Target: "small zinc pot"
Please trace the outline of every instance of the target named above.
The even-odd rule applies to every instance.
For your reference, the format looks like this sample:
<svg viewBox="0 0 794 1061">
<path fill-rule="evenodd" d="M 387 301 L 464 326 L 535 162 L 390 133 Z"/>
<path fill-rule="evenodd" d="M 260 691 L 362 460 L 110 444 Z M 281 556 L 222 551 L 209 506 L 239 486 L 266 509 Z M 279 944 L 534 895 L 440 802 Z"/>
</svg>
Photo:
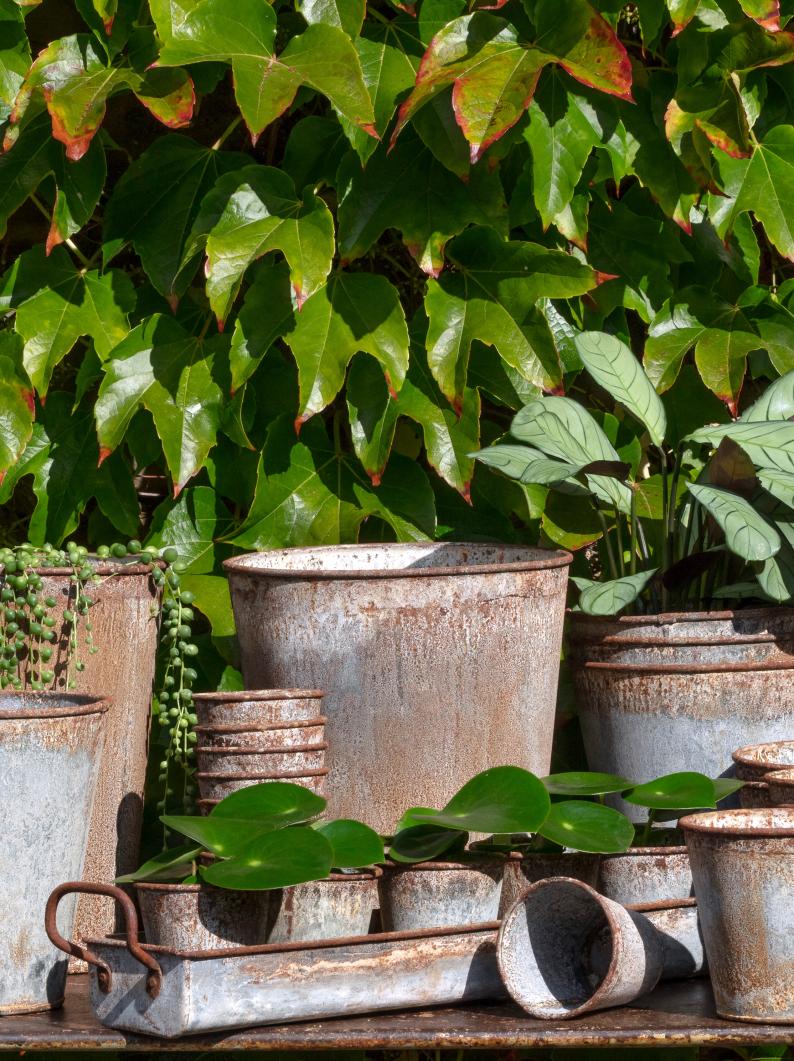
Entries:
<svg viewBox="0 0 794 1061">
<path fill-rule="evenodd" d="M 663 972 L 663 949 L 660 935 L 644 916 L 608 899 L 584 883 L 566 878 L 551 878 L 532 885 L 504 915 L 497 943 L 497 957 L 502 978 L 512 998 L 536 1019 L 566 1019 L 597 1010 L 625 1004 L 654 988 Z"/>
<path fill-rule="evenodd" d="M 500 904 L 500 917 L 520 898 L 530 885 L 551 877 L 564 877 L 581 881 L 595 888 L 598 882 L 601 855 L 575 851 L 557 852 L 514 853 L 506 860 Z"/>
<path fill-rule="evenodd" d="M 58 693 L 4 693 L 0 693 L 0 818 L 4 823 L 2 888 L 0 892 L 0 1014 L 32 1012 L 58 1006 L 63 1000 L 68 959 L 48 941 L 44 927 L 44 911 L 48 896 L 63 879 L 79 880 L 83 873 L 97 780 L 101 766 L 107 701 L 93 697 Z M 72 935 L 76 896 L 71 894 L 61 908 L 60 926 L 65 934 Z"/>
<path fill-rule="evenodd" d="M 686 846 L 666 847 L 638 847 L 619 854 L 604 855 L 601 859 L 598 883 L 598 890 L 609 899 L 625 905 L 650 905 L 691 898 L 693 891 L 692 875 Z"/>
<path fill-rule="evenodd" d="M 290 770 L 266 773 L 249 773 L 197 772 L 196 777 L 201 798 L 200 802 L 203 806 L 208 802 L 218 802 L 234 792 L 252 785 L 272 781 L 284 781 L 303 786 L 319 795 L 324 795 L 326 778 L 328 774 L 328 767 L 311 770 Z"/>
<path fill-rule="evenodd" d="M 791 930 L 794 901 L 794 807 L 718 811 L 686 816 L 680 823 L 686 837 L 717 1012 L 728 1019 L 769 1023 L 794 1023 L 794 953 Z"/>
<path fill-rule="evenodd" d="M 772 801 L 768 786 L 768 774 L 794 765 L 794 740 L 781 740 L 750 745 L 737 749 L 733 754 L 736 776 L 746 782 L 739 792 L 739 798 L 742 808 L 760 808 L 772 806 Z"/>
<path fill-rule="evenodd" d="M 595 617 L 573 612 L 569 616 L 569 648 L 579 715 L 589 768 L 642 781 L 671 772 L 693 769 L 714 777 L 733 773 L 732 751 L 737 745 L 788 737 L 794 730 L 794 608 L 777 607 L 734 611 L 607 617 Z M 641 810 L 611 796 L 608 800 L 636 820 Z"/>
<path fill-rule="evenodd" d="M 312 744 L 296 745 L 288 749 L 259 750 L 249 747 L 228 747 L 212 745 L 199 745 L 196 750 L 199 775 L 206 773 L 212 776 L 225 775 L 278 774 L 284 772 L 303 773 L 324 767 L 327 743 L 323 741 Z"/>
<path fill-rule="evenodd" d="M 794 767 L 782 770 L 774 771 L 767 775 L 767 781 L 769 798 L 771 806 L 794 806 Z"/>
<path fill-rule="evenodd" d="M 382 873 L 379 867 L 357 873 L 333 873 L 326 879 L 302 884 L 272 892 L 269 919 L 268 943 L 276 943 L 355 937 L 369 934 L 372 929 L 373 918 L 379 906 L 378 881 Z"/>
<path fill-rule="evenodd" d="M 660 935 L 663 953 L 663 979 L 679 979 L 706 975 L 707 964 L 700 926 L 696 900 L 692 898 L 665 903 L 633 905 L 631 909 L 643 914 L 651 923 Z"/>
<path fill-rule="evenodd" d="M 147 943 L 189 952 L 261 945 L 268 941 L 268 918 L 272 892 L 240 891 L 215 888 L 205 884 L 177 884 L 137 883 L 135 887 Z"/>
<path fill-rule="evenodd" d="M 328 717 L 329 815 L 364 820 L 382 833 L 392 832 L 403 811 L 404 793 L 410 791 L 418 805 L 441 807 L 474 775 L 503 761 L 505 747 L 510 749 L 510 761 L 542 776 L 549 771 L 566 587 L 571 556 L 567 552 L 477 543 L 431 543 L 421 542 L 299 548 L 249 554 L 226 561 L 245 681 L 252 686 L 279 685 L 300 676 L 305 682 L 328 690 L 324 708 Z"/>
<path fill-rule="evenodd" d="M 322 700 L 325 693 L 316 689 L 259 689 L 229 692 L 210 692 L 194 694 L 194 702 L 200 728 L 216 729 L 237 726 L 270 730 L 292 723 L 300 727 L 322 715 Z"/>
<path fill-rule="evenodd" d="M 499 913 L 501 892 L 506 862 L 502 859 L 473 860 L 459 863 L 429 862 L 410 864 L 387 863 L 379 882 L 380 903 L 382 923 L 385 931 L 412 931 L 482 923 L 497 920 Z"/>
</svg>

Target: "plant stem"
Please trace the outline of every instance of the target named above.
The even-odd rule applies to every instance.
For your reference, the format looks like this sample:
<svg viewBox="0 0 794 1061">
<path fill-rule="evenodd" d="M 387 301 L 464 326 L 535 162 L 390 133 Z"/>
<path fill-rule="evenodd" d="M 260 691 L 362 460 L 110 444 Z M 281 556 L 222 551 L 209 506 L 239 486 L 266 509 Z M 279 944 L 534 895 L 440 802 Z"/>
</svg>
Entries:
<svg viewBox="0 0 794 1061">
<path fill-rule="evenodd" d="M 621 577 L 625 575 L 625 559 L 621 520 L 621 513 L 616 511 L 615 521 L 619 567 Z"/>
<path fill-rule="evenodd" d="M 665 533 L 668 538 L 671 563 L 676 561 L 675 540 L 676 516 L 676 498 L 682 463 L 683 453 L 680 443 L 676 450 L 670 489 L 670 496 L 668 500 L 668 511 L 665 526 Z"/>
<path fill-rule="evenodd" d="M 636 574 L 637 566 L 638 532 L 638 525 L 636 509 L 636 484 L 631 483 L 630 525 L 630 572 L 632 575 Z"/>
<path fill-rule="evenodd" d="M 613 579 L 617 579 L 619 576 L 614 554 L 609 537 L 607 525 L 605 517 L 600 507 L 596 504 L 596 509 L 601 528 L 608 559 L 611 574 Z"/>
<path fill-rule="evenodd" d="M 231 134 L 242 121 L 242 116 L 239 115 L 233 119 L 219 137 L 212 145 L 212 150 L 219 150 Z"/>
<path fill-rule="evenodd" d="M 668 516 L 670 501 L 669 496 L 668 467 L 667 456 L 663 446 L 657 447 L 661 459 L 663 494 L 662 544 L 662 572 L 666 572 L 669 562 Z M 666 612 L 668 604 L 668 591 L 662 582 L 662 610 Z"/>
</svg>

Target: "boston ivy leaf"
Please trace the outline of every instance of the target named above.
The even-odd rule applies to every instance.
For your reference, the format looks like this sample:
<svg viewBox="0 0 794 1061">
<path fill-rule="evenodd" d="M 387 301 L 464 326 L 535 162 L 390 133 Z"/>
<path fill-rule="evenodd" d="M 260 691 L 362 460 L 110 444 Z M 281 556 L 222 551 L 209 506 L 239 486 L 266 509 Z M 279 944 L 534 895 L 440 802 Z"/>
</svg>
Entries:
<svg viewBox="0 0 794 1061">
<path fill-rule="evenodd" d="M 569 74 L 586 85 L 626 100 L 632 100 L 631 90 L 632 80 L 631 65 L 627 51 L 608 22 L 585 0 L 569 0 L 563 5 L 555 0 L 538 0 L 535 6 L 534 19 L 537 32 L 536 46 L 551 54 Z"/>
<path fill-rule="evenodd" d="M 740 0 L 740 5 L 745 13 L 759 23 L 763 28 L 776 33 L 781 30 L 780 17 L 780 0 Z"/>
<path fill-rule="evenodd" d="M 605 582 L 595 582 L 582 578 L 573 578 L 572 580 L 580 591 L 579 606 L 582 611 L 591 615 L 615 615 L 639 598 L 645 588 L 656 573 L 657 568 Z"/>
<path fill-rule="evenodd" d="M 30 49 L 24 23 L 24 13 L 22 7 L 13 0 L 0 0 L 0 122 L 6 121 L 11 115 L 15 101 L 31 63 Z"/>
<path fill-rule="evenodd" d="M 728 490 L 703 484 L 687 483 L 688 490 L 713 518 L 724 533 L 727 548 L 746 561 L 763 561 L 773 556 L 780 550 L 781 541 L 776 529 L 761 516 L 752 504 L 743 497 Z"/>
<path fill-rule="evenodd" d="M 222 176 L 203 201 L 185 250 L 186 258 L 191 259 L 203 244 L 206 249 L 205 271 L 208 297 L 219 322 L 224 322 L 239 291 L 245 271 L 253 261 L 272 251 L 281 250 L 287 261 L 298 307 L 322 286 L 330 270 L 335 248 L 333 219 L 325 203 L 308 190 L 303 201 L 298 198 L 292 181 L 286 173 L 269 166 L 248 166 Z"/>
<path fill-rule="evenodd" d="M 470 148 L 457 123 L 452 105 L 452 88 L 450 87 L 435 96 L 412 116 L 411 124 L 426 146 L 445 167 L 462 178 L 466 179 L 470 170 Z"/>
<path fill-rule="evenodd" d="M 363 169 L 353 160 L 342 167 L 344 189 L 339 208 L 339 251 L 344 259 L 354 259 L 367 252 L 387 228 L 398 228 L 409 250 L 420 266 L 429 275 L 438 276 L 444 264 L 443 253 L 447 241 L 470 224 L 500 225 L 506 212 L 499 176 L 484 165 L 475 167 L 465 183 L 441 164 L 414 133 L 407 133 L 390 153 L 382 145 Z"/>
<path fill-rule="evenodd" d="M 188 73 L 182 69 L 151 69 L 146 71 L 144 75 L 137 77 L 127 72 L 126 80 L 139 100 L 157 119 L 170 128 L 179 128 L 189 124 L 193 116 L 196 96 L 194 84 Z"/>
<path fill-rule="evenodd" d="M 258 269 L 254 280 L 249 286 L 242 306 L 235 321 L 230 351 L 231 390 L 233 394 L 249 379 L 275 340 L 286 333 L 295 323 L 295 311 L 290 295 L 289 273 L 285 262 L 275 264 L 266 263 Z"/>
<path fill-rule="evenodd" d="M 316 115 L 309 115 L 299 120 L 291 129 L 284 151 L 282 167 L 293 178 L 296 188 L 302 189 L 308 184 L 324 183 L 331 187 L 336 187 L 336 174 L 340 163 L 350 146 L 339 123 L 335 118 Z"/>
<path fill-rule="evenodd" d="M 121 534 L 129 538 L 134 538 L 138 533 L 140 521 L 138 497 L 130 469 L 120 452 L 117 451 L 102 463 L 97 474 L 94 492 L 98 506 L 102 513 Z"/>
<path fill-rule="evenodd" d="M 247 164 L 250 160 L 246 155 L 206 149 L 185 136 L 167 135 L 161 137 L 127 168 L 113 190 L 105 212 L 104 229 L 104 259 L 106 265 L 127 243 L 132 243 L 152 284 L 162 294 L 170 297 L 184 293 L 191 276 L 185 273 L 177 278 L 186 238 L 196 218 L 201 201 L 220 175 Z"/>
<path fill-rule="evenodd" d="M 496 347 L 502 359 L 528 381 L 549 390 L 558 387 L 562 375 L 557 350 L 545 317 L 535 305 L 541 297 L 562 298 L 584 293 L 596 284 L 592 271 L 570 255 L 527 242 L 504 242 L 492 229 L 472 228 L 449 244 L 446 255 L 457 271 L 443 273 L 438 280 L 429 282 L 424 304 L 430 321 L 427 338 L 428 364 L 443 393 L 455 404 L 462 396 L 471 344 L 476 339 Z"/>
<path fill-rule="evenodd" d="M 366 4 L 366 0 L 301 0 L 295 5 L 309 24 L 321 23 L 342 28 L 353 40 L 358 36 L 364 19 Z"/>
<path fill-rule="evenodd" d="M 308 300 L 285 337 L 298 365 L 300 397 L 299 420 L 304 421 L 327 406 L 341 388 L 349 360 L 359 351 L 370 354 L 382 364 L 389 388 L 396 392 L 402 385 L 408 365 L 409 343 L 407 327 L 396 289 L 384 277 L 366 273 L 340 273 L 331 277 L 327 285 Z"/>
<path fill-rule="evenodd" d="M 230 532 L 232 524 L 231 514 L 216 492 L 208 486 L 196 486 L 185 489 L 176 500 L 166 500 L 155 510 L 146 546 L 150 548 L 176 547 L 182 560 L 187 564 L 186 587 L 187 579 L 198 582 L 193 576 L 203 576 L 217 569 L 221 561 L 230 555 L 231 549 L 219 542 Z M 194 587 L 202 599 L 207 602 L 207 587 L 203 583 Z M 215 633 L 215 608 L 206 613 L 213 623 L 213 633 Z"/>
<path fill-rule="evenodd" d="M 32 436 L 35 406 L 31 387 L 22 365 L 22 339 L 11 331 L 0 332 L 0 484 L 2 484 L 8 470 L 18 460 Z"/>
<path fill-rule="evenodd" d="M 214 444 L 220 423 L 223 395 L 215 374 L 214 358 L 225 346 L 222 338 L 200 340 L 189 334 L 172 318 L 156 314 L 134 329 L 114 350 L 106 365 L 95 408 L 98 438 L 103 458 L 120 444 L 135 413 L 141 405 L 152 414 L 173 480 L 175 497 L 201 467 Z"/>
<path fill-rule="evenodd" d="M 674 24 L 674 35 L 680 33 L 693 18 L 700 4 L 700 0 L 667 0 L 667 6 Z"/>
</svg>

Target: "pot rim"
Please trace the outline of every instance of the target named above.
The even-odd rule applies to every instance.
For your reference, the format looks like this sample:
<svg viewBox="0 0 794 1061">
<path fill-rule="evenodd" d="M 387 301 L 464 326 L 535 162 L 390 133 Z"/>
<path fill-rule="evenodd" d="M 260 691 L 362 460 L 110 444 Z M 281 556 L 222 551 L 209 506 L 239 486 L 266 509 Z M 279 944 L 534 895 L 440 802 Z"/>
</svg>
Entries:
<svg viewBox="0 0 794 1061">
<path fill-rule="evenodd" d="M 650 856 L 657 857 L 661 855 L 673 854 L 678 855 L 687 854 L 688 848 L 684 845 L 660 845 L 656 846 L 646 846 L 630 848 L 623 852 L 617 852 L 602 854 L 601 859 L 608 859 L 623 858 L 629 856 Z"/>
<path fill-rule="evenodd" d="M 101 576 L 134 575 L 150 575 L 153 566 L 158 566 L 162 569 L 165 565 L 161 559 L 154 559 L 151 564 L 132 562 L 125 563 L 123 558 L 104 558 L 100 559 L 94 554 L 89 554 L 86 560 L 92 563 L 93 573 Z M 29 569 L 45 578 L 50 575 L 61 576 L 69 576 L 73 574 L 73 567 L 55 567 L 33 566 Z M 0 572 L 4 571 L 2 565 L 0 565 Z"/>
<path fill-rule="evenodd" d="M 772 771 L 766 775 L 765 783 L 767 787 L 772 783 L 783 786 L 794 785 L 794 767 L 790 766 L 779 770 Z"/>
<path fill-rule="evenodd" d="M 112 704 L 110 698 L 102 695 L 95 696 L 90 694 L 72 694 L 49 690 L 32 692 L 20 691 L 4 691 L 0 696 L 0 704 L 5 696 L 22 702 L 34 700 L 34 706 L 25 710 L 21 708 L 0 708 L 0 721 L 15 720 L 35 721 L 49 718 L 53 719 L 106 713 Z M 36 701 L 42 701 L 40 709 L 35 705 Z M 65 700 L 74 702 L 65 704 L 59 703 Z"/>
<path fill-rule="evenodd" d="M 794 739 L 787 740 L 763 742 L 750 745 L 745 745 L 732 752 L 732 761 L 751 767 L 762 768 L 768 772 L 793 766 L 792 764 L 778 763 L 771 759 L 765 759 L 751 754 L 755 749 L 764 748 L 777 749 L 784 745 L 790 745 L 794 750 Z"/>
<path fill-rule="evenodd" d="M 741 808 L 725 811 L 712 811 L 693 814 L 680 819 L 679 826 L 689 832 L 718 837 L 757 838 L 785 838 L 794 839 L 794 807 L 774 807 L 772 808 Z M 788 817 L 791 825 L 741 825 L 742 821 L 761 820 L 765 817 L 772 821 L 775 816 Z M 719 819 L 723 819 L 725 824 L 719 824 Z"/>
<path fill-rule="evenodd" d="M 248 701 L 264 701 L 306 699 L 319 699 L 326 695 L 324 690 L 292 688 L 244 690 L 236 691 L 201 692 L 193 694 L 193 700 L 203 703 L 215 702 L 231 704 Z"/>
<path fill-rule="evenodd" d="M 283 732 L 289 729 L 322 728 L 327 724 L 327 716 L 321 715 L 311 719 L 288 721 L 269 724 L 260 724 L 243 722 L 228 724 L 215 724 L 211 723 L 195 725 L 194 730 L 198 733 L 213 733 L 225 735 L 239 733 Z"/>
<path fill-rule="evenodd" d="M 232 781 L 249 780 L 253 782 L 274 780 L 295 779 L 323 776 L 329 774 L 329 767 L 281 772 L 270 774 L 225 773 L 203 772 L 196 772 L 195 777 L 200 780 L 219 781 Z"/>
<path fill-rule="evenodd" d="M 237 893 L 241 891 L 249 891 L 253 894 L 281 891 L 291 888 L 300 887 L 304 884 L 321 884 L 327 882 L 356 882 L 380 879 L 384 871 L 377 865 L 351 873 L 330 873 L 327 877 L 294 885 L 288 885 L 283 888 L 265 889 L 232 889 L 224 888 L 205 882 L 190 884 L 185 884 L 161 882 L 149 882 L 143 881 L 134 883 L 135 889 L 145 889 L 150 891 L 170 893 L 207 891 L 228 892 Z"/>
<path fill-rule="evenodd" d="M 315 751 L 326 751 L 329 746 L 327 740 L 314 744 L 295 745 L 261 749 L 254 747 L 217 746 L 209 745 L 196 747 L 196 753 L 224 756 L 233 755 L 280 755 L 303 754 Z"/>
<path fill-rule="evenodd" d="M 718 620 L 729 620 L 735 618 L 760 618 L 770 615 L 794 615 L 794 608 L 778 605 L 766 607 L 715 611 L 665 612 L 637 615 L 603 616 L 594 616 L 568 608 L 566 614 L 572 622 L 590 625 L 607 622 L 620 626 L 636 625 L 641 626 L 665 626 L 688 622 L 708 622 Z"/>
<path fill-rule="evenodd" d="M 544 558 L 509 561 L 491 564 L 478 564 L 415 568 L 329 570 L 306 568 L 296 569 L 258 568 L 251 565 L 252 559 L 263 553 L 249 553 L 223 561 L 224 570 L 228 573 L 283 580 L 342 581 L 492 574 L 551 569 L 570 566 L 573 561 L 572 553 L 561 549 L 544 549 L 526 546 L 501 546 L 506 549 L 536 554 L 547 554 Z M 408 543 L 374 543 L 333 546 L 304 547 L 267 551 L 267 555 L 275 558 L 295 555 L 299 553 L 316 555 L 322 553 L 375 550 L 425 550 L 434 543 L 412 542 Z M 488 544 L 497 545 L 501 543 L 467 542 L 444 542 L 435 544 L 468 548 L 482 547 Z"/>
</svg>

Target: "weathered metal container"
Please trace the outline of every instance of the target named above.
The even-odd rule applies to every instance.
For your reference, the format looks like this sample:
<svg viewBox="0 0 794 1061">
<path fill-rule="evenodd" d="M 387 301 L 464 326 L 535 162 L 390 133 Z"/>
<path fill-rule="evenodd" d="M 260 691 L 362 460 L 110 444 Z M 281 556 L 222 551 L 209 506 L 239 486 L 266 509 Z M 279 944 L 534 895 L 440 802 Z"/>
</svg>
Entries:
<svg viewBox="0 0 794 1061">
<path fill-rule="evenodd" d="M 626 1004 L 653 988 L 662 976 L 663 949 L 660 935 L 644 916 L 607 899 L 586 884 L 567 878 L 550 878 L 532 885 L 503 917 L 497 944 L 497 958 L 504 983 L 511 997 L 532 1016 L 541 1019 L 568 1019 L 591 1011 Z"/>
<path fill-rule="evenodd" d="M 183 952 L 138 945 L 133 906 L 125 940 L 106 939 L 89 941 L 90 951 L 80 950 L 91 965 L 91 1003 L 97 1019 L 107 1026 L 139 1033 L 174 1038 L 201 1032 L 285 1022 L 315 1020 L 351 1014 L 504 998 L 495 952 L 497 923 L 416 933 L 385 933 L 348 939 L 278 944 L 216 952 Z M 75 948 L 54 929 L 55 909 L 60 890 L 55 892 L 48 907 L 47 922 L 51 940 L 71 954 Z"/>
<path fill-rule="evenodd" d="M 387 863 L 379 883 L 381 918 L 384 930 L 403 932 L 470 924 L 496 920 L 499 914 L 502 884 L 506 860 L 491 858 L 458 863 L 448 862 L 424 862 L 410 865 Z"/>
<path fill-rule="evenodd" d="M 651 923 L 660 935 L 662 948 L 663 966 L 662 979 L 679 979 L 707 975 L 707 964 L 695 899 L 682 899 L 670 903 L 636 904 L 628 907 L 638 913 L 642 913 Z"/>
<path fill-rule="evenodd" d="M 739 793 L 740 806 L 747 809 L 769 807 L 773 804 L 767 780 L 768 774 L 794 765 L 794 741 L 782 740 L 745 746 L 733 752 L 736 776 L 745 782 Z"/>
<path fill-rule="evenodd" d="M 199 741 L 216 748 L 243 748 L 259 751 L 279 751 L 302 745 L 315 745 L 324 742 L 326 720 L 324 716 L 319 716 L 306 722 L 267 727 L 253 728 L 251 723 L 223 726 L 195 726 Z"/>
<path fill-rule="evenodd" d="M 199 745 L 196 750 L 198 771 L 212 776 L 228 774 L 240 776 L 265 774 L 270 775 L 286 772 L 304 774 L 309 771 L 324 767 L 327 743 L 323 741 L 311 744 L 295 745 L 289 748 L 260 750 L 246 746 L 228 747 L 213 745 Z"/>
<path fill-rule="evenodd" d="M 792 943 L 792 912 L 794 908 L 794 808 L 740 809 L 689 815 L 679 822 L 686 836 L 717 1011 L 723 1017 L 738 1020 L 794 1024 L 794 947 Z"/>
<path fill-rule="evenodd" d="M 364 820 L 381 832 L 391 833 L 407 802 L 440 808 L 473 774 L 504 762 L 507 748 L 511 762 L 543 775 L 549 769 L 569 554 L 514 546 L 447 543 L 411 543 L 305 548 L 246 555 L 227 561 L 244 677 L 250 685 L 276 684 L 296 679 L 328 689 L 324 710 L 328 717 L 329 813 Z"/>
<path fill-rule="evenodd" d="M 105 722 L 106 737 L 95 797 L 83 874 L 86 879 L 109 880 L 135 870 L 138 865 L 150 723 L 150 714 L 158 635 L 157 607 L 160 596 L 148 566 L 130 562 L 92 561 L 100 581 L 87 585 L 86 592 L 95 602 L 91 610 L 92 636 L 97 653 L 80 653 L 86 669 L 71 675 L 76 681 L 76 692 L 94 696 L 98 691 L 108 698 L 109 708 Z M 113 932 L 115 923 L 112 905 L 91 895 L 79 896 L 74 930 L 76 938 Z M 73 591 L 70 568 L 40 568 L 44 596 L 52 595 L 58 602 L 54 615 L 60 617 Z M 68 639 L 70 627 L 54 627 L 60 645 Z"/>
<path fill-rule="evenodd" d="M 3 868 L 0 892 L 0 1014 L 31 1012 L 62 1004 L 68 963 L 50 944 L 44 931 L 42 916 L 47 897 L 64 873 L 76 878 L 82 874 L 104 737 L 104 725 L 109 705 L 106 700 L 86 696 L 55 693 L 0 693 L 0 820 L 3 826 Z M 73 895 L 63 914 L 62 924 L 71 933 L 76 899 Z"/>
<path fill-rule="evenodd" d="M 292 723 L 296 725 L 304 725 L 322 714 L 322 700 L 325 693 L 316 689 L 258 689 L 228 692 L 207 692 L 194 694 L 195 709 L 199 722 L 199 729 L 206 727 L 212 730 L 233 726 L 273 729 Z"/>
<path fill-rule="evenodd" d="M 208 950 L 242 946 L 256 946 L 267 942 L 271 892 L 239 891 L 217 888 L 204 884 L 177 884 L 137 883 L 135 887 L 147 943 L 177 950 Z"/>
<path fill-rule="evenodd" d="M 195 776 L 197 781 L 202 803 L 220 801 L 233 792 L 252 785 L 270 781 L 285 781 L 305 787 L 319 795 L 324 795 L 328 768 L 276 771 L 267 773 L 215 773 L 197 772 Z"/>
<path fill-rule="evenodd" d="M 555 852 L 544 852 L 540 851 L 526 854 L 514 854 L 510 856 L 505 865 L 500 902 L 500 917 L 513 906 L 530 885 L 551 877 L 564 877 L 581 881 L 595 888 L 598 884 L 599 870 L 601 855 L 575 851 Z"/>
<path fill-rule="evenodd" d="M 374 916 L 379 907 L 378 882 L 382 872 L 378 867 L 358 873 L 332 874 L 326 879 L 302 884 L 269 893 L 271 897 L 267 943 L 279 943 L 320 940 L 365 935 L 371 931 Z"/>
<path fill-rule="evenodd" d="M 794 767 L 782 770 L 774 771 L 767 775 L 768 794 L 771 806 L 794 806 Z"/>
<path fill-rule="evenodd" d="M 745 809 L 762 808 L 767 808 L 771 806 L 772 802 L 770 797 L 769 786 L 766 781 L 745 781 L 738 794 L 740 806 Z"/>
<path fill-rule="evenodd" d="M 667 614 L 602 618 L 573 613 L 569 617 L 570 658 L 589 768 L 643 781 L 671 772 L 694 769 L 715 777 L 733 773 L 731 754 L 736 745 L 788 737 L 794 730 L 794 609 L 778 607 L 740 611 Z M 640 810 L 610 796 L 610 800 L 636 820 Z"/>
<path fill-rule="evenodd" d="M 609 899 L 625 905 L 666 903 L 672 900 L 689 899 L 693 894 L 693 884 L 687 849 L 683 846 L 669 847 L 636 847 L 622 853 L 602 856 L 598 881 L 598 890 Z"/>
</svg>

